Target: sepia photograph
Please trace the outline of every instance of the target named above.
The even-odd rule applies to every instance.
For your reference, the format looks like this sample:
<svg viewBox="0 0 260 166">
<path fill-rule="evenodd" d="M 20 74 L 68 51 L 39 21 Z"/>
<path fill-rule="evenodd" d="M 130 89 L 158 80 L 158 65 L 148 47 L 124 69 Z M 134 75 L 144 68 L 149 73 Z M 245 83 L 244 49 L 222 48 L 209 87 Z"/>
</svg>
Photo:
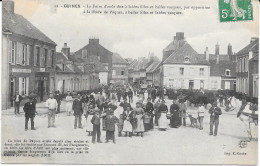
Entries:
<svg viewBox="0 0 260 166">
<path fill-rule="evenodd" d="M 258 151 L 259 39 L 259 1 L 253 0 L 94 0 L 2 0 L 1 89 L 1 164 L 107 164 L 111 165 L 146 164 L 215 164 L 258 165 Z"/>
</svg>

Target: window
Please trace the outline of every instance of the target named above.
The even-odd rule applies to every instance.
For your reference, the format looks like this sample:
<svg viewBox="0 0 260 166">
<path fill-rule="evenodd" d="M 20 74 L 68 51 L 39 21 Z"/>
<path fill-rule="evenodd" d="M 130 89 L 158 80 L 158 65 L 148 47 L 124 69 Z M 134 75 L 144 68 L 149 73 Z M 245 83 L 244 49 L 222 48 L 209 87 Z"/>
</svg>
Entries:
<svg viewBox="0 0 260 166">
<path fill-rule="evenodd" d="M 124 71 L 121 71 L 121 75 L 124 75 Z"/>
<path fill-rule="evenodd" d="M 112 75 L 115 76 L 116 74 L 116 70 L 112 70 Z"/>
<path fill-rule="evenodd" d="M 204 68 L 200 68 L 200 75 L 203 76 L 204 74 Z"/>
<path fill-rule="evenodd" d="M 228 69 L 226 69 L 225 74 L 226 76 L 230 76 L 231 71 Z"/>
<path fill-rule="evenodd" d="M 180 80 L 181 86 L 181 88 L 184 88 L 184 80 L 182 79 Z"/>
<path fill-rule="evenodd" d="M 217 89 L 217 80 L 212 80 L 211 83 L 211 88 L 213 89 Z"/>
<path fill-rule="evenodd" d="M 28 96 L 29 82 L 29 77 L 19 77 L 19 94 L 23 96 Z"/>
<path fill-rule="evenodd" d="M 246 60 L 247 59 L 243 58 L 243 72 L 247 71 L 246 70 Z"/>
<path fill-rule="evenodd" d="M 43 66 L 47 66 L 48 54 L 48 49 L 44 49 L 43 62 Z"/>
<path fill-rule="evenodd" d="M 180 75 L 184 75 L 184 68 L 182 66 L 180 69 Z"/>
<path fill-rule="evenodd" d="M 52 50 L 51 53 L 51 67 L 54 67 L 54 50 Z"/>
<path fill-rule="evenodd" d="M 65 71 L 65 64 L 62 64 L 62 71 Z"/>
<path fill-rule="evenodd" d="M 22 65 L 26 65 L 27 63 L 27 45 L 24 45 L 23 43 L 22 48 Z"/>
<path fill-rule="evenodd" d="M 204 89 L 204 80 L 200 80 L 200 88 Z"/>
<path fill-rule="evenodd" d="M 174 86 L 174 79 L 169 79 L 169 87 L 173 88 Z"/>
<path fill-rule="evenodd" d="M 230 89 L 230 81 L 225 81 L 225 89 Z"/>
<path fill-rule="evenodd" d="M 39 66 L 40 64 L 40 47 L 37 46 L 35 51 L 35 55 L 34 64 L 35 66 Z"/>
<path fill-rule="evenodd" d="M 9 61 L 11 64 L 15 64 L 16 56 L 16 42 L 10 41 L 9 45 L 10 49 L 9 55 L 10 57 Z"/>
<path fill-rule="evenodd" d="M 190 62 L 190 61 L 189 57 L 185 57 L 184 60 L 186 62 Z"/>
</svg>

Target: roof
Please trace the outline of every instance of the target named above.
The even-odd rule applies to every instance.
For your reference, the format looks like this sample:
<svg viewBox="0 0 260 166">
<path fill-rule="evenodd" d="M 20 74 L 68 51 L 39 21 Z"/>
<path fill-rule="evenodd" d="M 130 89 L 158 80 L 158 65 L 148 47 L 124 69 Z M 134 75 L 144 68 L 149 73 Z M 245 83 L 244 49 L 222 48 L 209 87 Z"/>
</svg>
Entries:
<svg viewBox="0 0 260 166">
<path fill-rule="evenodd" d="M 77 51 L 76 50 L 75 54 L 80 55 L 82 55 L 82 50 L 87 50 L 87 55 L 91 55 L 91 56 L 93 55 L 103 57 L 101 58 L 102 62 L 106 62 L 107 63 L 111 62 L 110 56 L 114 55 L 113 54 L 113 53 L 105 48 L 101 45 L 100 46 L 99 42 L 91 42 L 85 46 Z"/>
<path fill-rule="evenodd" d="M 146 69 L 150 63 L 150 62 L 147 58 L 143 57 L 139 57 L 139 58 L 134 60 L 129 66 L 129 69 L 133 69 L 133 71 L 146 70 Z"/>
<path fill-rule="evenodd" d="M 67 65 L 64 65 L 64 70 L 62 70 L 63 66 L 63 64 L 56 64 L 56 72 L 61 73 L 74 73 L 74 71 L 70 69 Z"/>
<path fill-rule="evenodd" d="M 69 61 L 68 57 L 63 53 L 61 52 L 56 52 L 56 63 L 64 62 L 65 61 Z"/>
<path fill-rule="evenodd" d="M 207 65 L 208 63 L 204 57 L 199 54 L 186 42 L 184 45 L 172 53 L 163 63 L 164 64 L 195 64 Z M 186 57 L 189 58 L 189 63 L 185 63 L 184 60 Z"/>
<path fill-rule="evenodd" d="M 4 8 L 3 7 L 2 14 L 2 30 L 5 31 L 9 31 L 13 33 L 21 35 L 34 39 L 42 41 L 46 43 L 47 43 L 55 45 L 57 44 L 54 42 L 42 32 L 26 19 L 22 16 L 15 13 L 11 13 L 9 12 Z"/>
<path fill-rule="evenodd" d="M 243 55 L 248 53 L 252 51 L 253 52 L 258 52 L 259 48 L 259 38 L 257 38 L 253 41 L 249 43 L 251 44 L 249 44 L 238 52 L 237 53 L 236 55 Z"/>
<path fill-rule="evenodd" d="M 211 64 L 210 67 L 210 76 L 222 76 L 229 77 L 225 75 L 225 72 L 227 69 L 231 71 L 230 74 L 229 78 L 230 77 L 236 77 L 236 62 L 226 61 L 222 61 L 218 64 Z"/>
<path fill-rule="evenodd" d="M 185 44 L 185 40 L 174 40 L 162 51 L 173 51 L 178 49 L 184 45 Z"/>
<path fill-rule="evenodd" d="M 114 53 L 112 57 L 112 63 L 115 64 L 127 64 L 129 63 L 118 54 L 119 53 Z"/>
<path fill-rule="evenodd" d="M 161 62 L 159 61 L 155 61 L 151 63 L 146 69 L 147 73 L 152 73 L 157 67 Z"/>
</svg>

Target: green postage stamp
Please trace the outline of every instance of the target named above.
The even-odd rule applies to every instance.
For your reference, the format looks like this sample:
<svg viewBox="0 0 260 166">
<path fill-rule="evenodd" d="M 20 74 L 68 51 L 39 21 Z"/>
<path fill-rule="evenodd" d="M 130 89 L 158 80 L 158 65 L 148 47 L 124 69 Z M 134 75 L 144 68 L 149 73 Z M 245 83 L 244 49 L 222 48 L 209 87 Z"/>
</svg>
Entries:
<svg viewBox="0 0 260 166">
<path fill-rule="evenodd" d="M 251 0 L 219 0 L 219 14 L 220 22 L 240 21 L 254 20 L 253 19 L 253 7 L 251 3 Z"/>
</svg>

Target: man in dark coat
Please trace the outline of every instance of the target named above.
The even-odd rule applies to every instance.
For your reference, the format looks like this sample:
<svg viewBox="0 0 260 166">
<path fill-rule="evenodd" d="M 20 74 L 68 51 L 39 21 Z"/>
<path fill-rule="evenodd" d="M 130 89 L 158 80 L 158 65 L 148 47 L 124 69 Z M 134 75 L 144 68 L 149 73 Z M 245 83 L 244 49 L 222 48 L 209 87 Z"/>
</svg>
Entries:
<svg viewBox="0 0 260 166">
<path fill-rule="evenodd" d="M 222 113 L 221 109 L 218 107 L 217 106 L 217 102 L 214 102 L 212 107 L 209 109 L 210 119 L 210 134 L 208 135 L 213 135 L 213 127 L 215 124 L 214 136 L 217 136 L 219 121 L 219 115 L 223 114 Z"/>
<path fill-rule="evenodd" d="M 151 117 L 150 122 L 150 123 L 147 130 L 153 129 L 153 114 L 154 108 L 152 103 L 151 102 L 151 98 L 149 98 L 148 97 L 147 102 L 145 109 L 145 113 L 149 116 Z"/>
<path fill-rule="evenodd" d="M 108 112 L 110 100 L 108 97 L 105 102 L 101 104 L 103 105 L 100 106 L 100 109 L 102 113 L 103 114 L 107 114 Z M 104 116 L 102 119 L 102 129 L 105 130 L 106 130 L 106 121 L 105 123 L 106 120 Z"/>
<path fill-rule="evenodd" d="M 23 97 L 18 93 L 20 92 L 16 91 L 16 95 L 14 97 L 13 95 L 14 107 L 14 112 L 15 114 L 19 114 L 20 104 L 23 99 Z"/>
<path fill-rule="evenodd" d="M 115 116 L 114 115 L 114 111 L 117 107 L 117 106 L 110 104 L 107 116 L 106 117 L 106 143 L 108 143 L 109 139 L 112 139 L 113 141 L 114 144 L 115 142 L 115 124 L 120 120 Z"/>
<path fill-rule="evenodd" d="M 35 130 L 34 125 L 34 119 L 36 111 L 35 108 L 35 103 L 33 102 L 33 98 L 31 97 L 29 97 L 29 102 L 25 103 L 24 107 L 23 108 L 23 109 L 25 113 L 25 130 L 28 130 L 28 122 L 30 118 L 31 124 L 31 130 Z"/>
<path fill-rule="evenodd" d="M 78 128 L 77 127 L 82 129 L 81 118 L 82 118 L 83 110 L 81 96 L 82 95 L 78 94 L 77 97 L 78 98 L 73 101 L 72 110 L 73 108 L 75 118 L 74 123 L 74 129 Z"/>
<path fill-rule="evenodd" d="M 60 108 L 62 97 L 63 96 L 61 96 L 59 91 L 56 91 L 55 95 L 54 96 L 55 100 L 56 99 L 58 105 L 57 109 L 57 113 L 60 113 Z"/>
<path fill-rule="evenodd" d="M 128 92 L 129 103 L 132 103 L 133 101 L 133 92 L 130 88 Z"/>
<path fill-rule="evenodd" d="M 122 93 L 120 88 L 116 90 L 118 91 L 116 92 L 118 101 L 119 103 L 121 100 Z"/>
<path fill-rule="evenodd" d="M 154 102 L 156 98 L 156 89 L 154 87 L 151 91 L 151 94 L 152 102 Z"/>
</svg>

